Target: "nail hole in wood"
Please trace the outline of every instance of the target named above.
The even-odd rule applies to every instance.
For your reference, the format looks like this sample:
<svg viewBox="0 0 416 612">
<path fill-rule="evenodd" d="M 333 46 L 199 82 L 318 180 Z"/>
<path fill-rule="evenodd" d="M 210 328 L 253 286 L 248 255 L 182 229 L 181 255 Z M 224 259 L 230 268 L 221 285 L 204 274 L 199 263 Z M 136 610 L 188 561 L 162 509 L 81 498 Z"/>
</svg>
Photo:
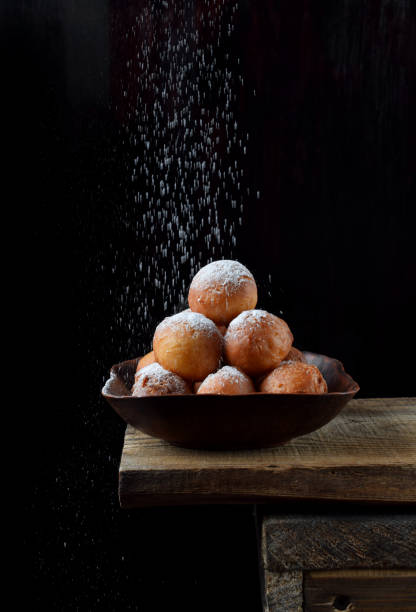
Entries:
<svg viewBox="0 0 416 612">
<path fill-rule="evenodd" d="M 334 611 L 339 612 L 348 611 L 353 609 L 352 603 L 349 597 L 344 595 L 337 595 L 334 600 L 333 603 L 333 607 Z"/>
</svg>

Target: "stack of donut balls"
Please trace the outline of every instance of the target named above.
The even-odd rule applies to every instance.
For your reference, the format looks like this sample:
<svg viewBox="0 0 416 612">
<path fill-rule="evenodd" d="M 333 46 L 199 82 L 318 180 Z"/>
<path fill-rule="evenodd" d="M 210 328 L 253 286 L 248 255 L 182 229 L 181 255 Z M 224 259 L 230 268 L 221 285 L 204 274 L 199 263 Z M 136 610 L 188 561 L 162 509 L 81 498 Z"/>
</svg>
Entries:
<svg viewBox="0 0 416 612">
<path fill-rule="evenodd" d="M 206 265 L 196 274 L 191 283 L 188 296 L 189 309 L 164 319 L 156 328 L 153 339 L 153 350 L 139 360 L 132 389 L 132 396 L 172 395 L 185 394 L 207 394 L 244 395 L 257 392 L 266 393 L 327 393 L 327 383 L 317 367 L 307 363 L 302 352 L 292 346 L 293 336 L 286 322 L 273 314 L 256 308 L 258 295 L 255 279 L 248 269 L 239 262 L 231 260 L 219 260 Z"/>
</svg>

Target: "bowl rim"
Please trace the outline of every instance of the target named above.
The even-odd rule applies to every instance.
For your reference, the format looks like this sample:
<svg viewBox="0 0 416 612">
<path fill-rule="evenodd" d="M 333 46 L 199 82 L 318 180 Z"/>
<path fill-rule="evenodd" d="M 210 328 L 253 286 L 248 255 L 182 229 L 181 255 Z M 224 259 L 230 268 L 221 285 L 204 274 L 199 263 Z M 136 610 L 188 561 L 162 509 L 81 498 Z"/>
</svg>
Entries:
<svg viewBox="0 0 416 612">
<path fill-rule="evenodd" d="M 222 397 L 247 398 L 255 396 L 277 397 L 312 397 L 353 396 L 357 394 L 360 389 L 358 383 L 345 370 L 343 363 L 339 360 L 326 355 L 309 351 L 302 351 L 303 353 L 322 357 L 334 363 L 340 372 L 340 374 L 346 378 L 350 384 L 350 388 L 345 391 L 338 391 L 323 393 L 266 393 L 257 391 L 249 394 L 216 394 L 214 393 L 200 394 L 200 397 L 213 397 L 217 398 Z M 122 361 L 113 365 L 110 370 L 110 376 L 105 382 L 101 390 L 101 394 L 105 399 L 126 400 L 145 400 L 146 402 L 150 400 L 165 400 L 172 397 L 179 398 L 177 397 L 187 398 L 199 396 L 195 393 L 187 394 L 153 395 L 139 397 L 131 395 L 116 395 L 106 392 L 106 389 L 114 378 L 119 376 L 117 370 L 128 363 L 134 361 L 138 362 L 139 357 Z"/>
</svg>

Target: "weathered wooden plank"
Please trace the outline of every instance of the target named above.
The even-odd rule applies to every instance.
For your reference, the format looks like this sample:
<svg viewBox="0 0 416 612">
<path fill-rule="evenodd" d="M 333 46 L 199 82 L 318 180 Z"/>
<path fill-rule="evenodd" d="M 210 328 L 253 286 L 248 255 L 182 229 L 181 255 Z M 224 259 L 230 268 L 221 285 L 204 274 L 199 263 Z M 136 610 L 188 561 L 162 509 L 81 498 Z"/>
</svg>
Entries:
<svg viewBox="0 0 416 612">
<path fill-rule="evenodd" d="M 264 612 L 303 612 L 303 575 L 301 571 L 296 571 L 276 573 L 266 571 L 264 577 L 264 591 L 263 606 Z"/>
<path fill-rule="evenodd" d="M 340 570 L 322 572 L 318 571 L 306 573 L 304 579 L 304 612 L 333 612 L 358 610 L 362 612 L 416 612 L 416 570 L 353 570 L 347 571 Z"/>
<path fill-rule="evenodd" d="M 295 516 L 268 516 L 263 519 L 262 530 L 262 555 L 264 568 L 269 571 L 313 570 L 360 568 L 416 568 L 416 513 L 414 514 L 320 516 L 299 515 Z"/>
<path fill-rule="evenodd" d="M 296 439 L 281 447 L 248 451 L 199 451 L 180 448 L 150 437 L 128 426 L 120 467 L 119 501 L 123 507 L 170 504 L 223 503 L 257 503 L 274 501 L 279 499 L 314 500 L 343 500 L 367 502 L 416 503 L 416 400 L 407 398 L 353 400 L 336 419 L 318 431 Z"/>
</svg>

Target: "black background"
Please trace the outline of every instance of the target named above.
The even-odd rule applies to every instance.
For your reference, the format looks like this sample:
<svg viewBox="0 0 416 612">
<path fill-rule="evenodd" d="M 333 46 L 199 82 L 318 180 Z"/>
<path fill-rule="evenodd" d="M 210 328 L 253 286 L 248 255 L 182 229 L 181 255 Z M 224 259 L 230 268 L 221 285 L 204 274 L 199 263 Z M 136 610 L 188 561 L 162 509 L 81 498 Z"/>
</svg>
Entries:
<svg viewBox="0 0 416 612">
<path fill-rule="evenodd" d="M 156 610 L 169 606 L 183 609 L 260 610 L 254 525 L 251 507 L 184 508 L 120 511 L 117 496 L 117 470 L 125 427 L 100 397 L 100 389 L 111 364 L 139 353 L 151 338 L 132 338 L 117 299 L 126 285 L 141 281 L 134 267 L 143 254 L 133 231 L 120 218 L 131 219 L 125 168 L 132 152 L 120 142 L 120 79 L 130 50 L 122 37 L 144 2 L 51 1 L 3 3 L 3 42 L 16 120 L 22 223 L 28 229 L 24 286 L 31 331 L 20 348 L 29 358 L 36 391 L 42 394 L 40 407 L 28 406 L 24 415 L 33 487 L 26 496 L 31 519 L 24 541 L 33 563 L 34 589 L 29 596 L 42 609 L 83 610 L 107 609 Z M 247 163 L 251 179 L 261 190 L 261 200 L 247 199 L 234 257 L 246 264 L 258 280 L 261 307 L 282 313 L 294 332 L 297 347 L 338 357 L 361 386 L 360 397 L 414 395 L 413 309 L 415 304 L 412 208 L 414 204 L 416 5 L 404 1 L 269 2 L 241 2 L 232 46 L 241 58 L 247 88 L 241 92 L 240 121 L 254 134 Z M 162 319 L 164 312 L 154 311 L 154 321 Z M 244 94 L 255 87 L 256 99 Z"/>
</svg>

